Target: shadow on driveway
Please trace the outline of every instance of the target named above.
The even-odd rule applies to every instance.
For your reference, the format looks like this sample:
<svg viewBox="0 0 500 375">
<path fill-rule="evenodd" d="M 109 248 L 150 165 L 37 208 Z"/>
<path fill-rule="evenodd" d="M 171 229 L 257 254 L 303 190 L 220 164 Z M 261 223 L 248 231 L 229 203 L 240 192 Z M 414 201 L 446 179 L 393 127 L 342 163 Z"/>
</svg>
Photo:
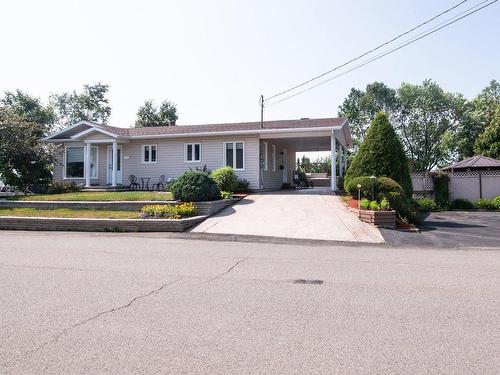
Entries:
<svg viewBox="0 0 500 375">
<path fill-rule="evenodd" d="M 431 213 L 426 216 L 420 226 L 421 233 L 412 233 L 381 229 L 381 232 L 385 240 L 390 244 L 400 246 L 431 246 L 454 247 L 500 247 L 500 212 L 470 212 L 448 211 Z"/>
</svg>

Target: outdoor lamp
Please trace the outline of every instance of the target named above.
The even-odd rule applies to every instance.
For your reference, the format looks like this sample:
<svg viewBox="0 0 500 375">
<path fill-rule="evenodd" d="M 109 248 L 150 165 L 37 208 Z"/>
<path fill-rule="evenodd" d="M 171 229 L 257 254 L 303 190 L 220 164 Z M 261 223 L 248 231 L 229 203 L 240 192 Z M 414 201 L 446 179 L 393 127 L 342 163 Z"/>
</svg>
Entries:
<svg viewBox="0 0 500 375">
<path fill-rule="evenodd" d="M 374 193 L 374 186 L 376 178 L 373 174 L 372 176 L 370 176 L 371 183 L 372 197 L 372 201 L 375 200 Z"/>
<path fill-rule="evenodd" d="M 360 212 L 360 194 L 361 184 L 357 184 L 358 194 L 358 216 L 360 215 L 359 210 Z"/>
</svg>

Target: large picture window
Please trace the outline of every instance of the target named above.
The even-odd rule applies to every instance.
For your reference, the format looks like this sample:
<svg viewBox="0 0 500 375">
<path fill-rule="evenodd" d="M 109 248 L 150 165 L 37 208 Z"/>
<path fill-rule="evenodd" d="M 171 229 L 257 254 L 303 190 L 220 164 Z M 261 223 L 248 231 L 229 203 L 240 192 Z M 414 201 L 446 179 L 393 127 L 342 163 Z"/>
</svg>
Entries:
<svg viewBox="0 0 500 375">
<path fill-rule="evenodd" d="M 188 162 L 200 162 L 201 160 L 201 144 L 197 143 L 192 143 L 194 144 L 186 144 L 185 147 L 185 161 Z"/>
<path fill-rule="evenodd" d="M 143 163 L 156 163 L 157 161 L 157 145 L 143 145 L 142 148 L 143 148 L 142 152 L 143 158 Z"/>
<path fill-rule="evenodd" d="M 244 142 L 226 142 L 224 145 L 224 149 L 225 165 L 231 167 L 236 170 L 244 170 Z"/>
<path fill-rule="evenodd" d="M 69 179 L 74 178 L 84 178 L 85 176 L 84 160 L 85 160 L 85 147 L 66 147 L 65 164 L 65 178 Z M 98 151 L 97 147 L 92 147 L 91 150 L 91 167 L 90 165 L 91 178 L 97 178 Z"/>
</svg>

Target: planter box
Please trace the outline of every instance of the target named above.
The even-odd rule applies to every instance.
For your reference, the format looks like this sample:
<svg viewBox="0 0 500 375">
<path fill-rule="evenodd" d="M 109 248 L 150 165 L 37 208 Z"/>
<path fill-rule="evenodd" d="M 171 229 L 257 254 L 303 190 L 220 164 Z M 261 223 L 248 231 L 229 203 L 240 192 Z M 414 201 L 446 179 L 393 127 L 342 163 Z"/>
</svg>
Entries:
<svg viewBox="0 0 500 375">
<path fill-rule="evenodd" d="M 394 210 L 386 211 L 359 210 L 359 217 L 361 221 L 369 223 L 376 226 L 385 228 L 396 229 L 396 213 Z"/>
</svg>

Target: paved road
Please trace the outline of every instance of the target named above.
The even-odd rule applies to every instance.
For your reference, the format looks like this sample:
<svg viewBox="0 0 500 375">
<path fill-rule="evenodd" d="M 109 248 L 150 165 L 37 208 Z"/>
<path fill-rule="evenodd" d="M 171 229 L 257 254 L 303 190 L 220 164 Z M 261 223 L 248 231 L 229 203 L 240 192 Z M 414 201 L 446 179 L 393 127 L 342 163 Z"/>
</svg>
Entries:
<svg viewBox="0 0 500 375">
<path fill-rule="evenodd" d="M 431 213 L 427 216 L 420 226 L 421 233 L 412 233 L 381 229 L 381 233 L 387 242 L 394 245 L 415 246 L 423 246 L 466 247 L 500 247 L 500 212 L 471 212 L 448 211 Z"/>
<path fill-rule="evenodd" d="M 285 374 L 323 373 L 328 374 L 403 374 L 426 373 L 497 374 L 500 367 L 500 250 L 398 249 L 386 245 L 356 246 L 312 246 L 177 239 L 157 234 L 98 234 L 43 232 L 0 232 L 0 374 L 51 374 L 262 373 Z M 298 279 L 322 281 L 314 284 L 293 283 Z"/>
<path fill-rule="evenodd" d="M 267 236 L 274 236 L 286 238 L 349 241 L 376 243 L 384 242 L 383 238 L 378 229 L 367 223 L 361 222 L 354 213 L 350 212 L 337 196 L 333 195 L 331 191 L 326 188 L 322 189 L 284 190 L 250 195 L 238 203 L 209 218 L 195 228 L 193 232 Z"/>
</svg>

